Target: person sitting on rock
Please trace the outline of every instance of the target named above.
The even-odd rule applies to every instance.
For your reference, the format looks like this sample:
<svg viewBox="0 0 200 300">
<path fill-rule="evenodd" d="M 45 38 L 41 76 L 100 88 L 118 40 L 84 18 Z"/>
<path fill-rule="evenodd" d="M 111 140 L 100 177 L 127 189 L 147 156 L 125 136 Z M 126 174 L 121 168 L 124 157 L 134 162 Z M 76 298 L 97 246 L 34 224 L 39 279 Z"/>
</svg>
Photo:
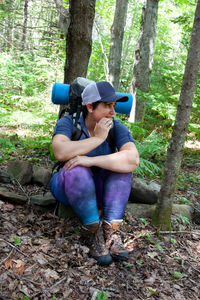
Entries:
<svg viewBox="0 0 200 300">
<path fill-rule="evenodd" d="M 128 129 L 123 124 L 118 121 L 113 119 L 115 115 L 115 105 L 118 101 L 123 102 L 127 101 L 129 97 L 122 95 L 117 95 L 111 84 L 102 80 L 101 82 L 93 82 L 86 86 L 82 94 L 82 114 L 79 121 L 82 129 L 80 140 L 72 141 L 73 125 L 72 115 L 66 115 L 58 121 L 55 127 L 52 143 L 53 149 L 56 159 L 65 162 L 64 167 L 54 174 L 51 180 L 50 187 L 52 193 L 57 200 L 66 205 L 70 205 L 80 220 L 81 221 L 86 244 L 89 247 L 91 256 L 101 265 L 109 265 L 113 260 L 122 261 L 128 259 L 128 253 L 122 242 L 119 229 L 129 197 L 132 183 L 132 173 L 137 167 L 139 163 L 139 156 L 133 139 Z M 114 133 L 114 141 L 117 152 L 113 153 L 110 145 L 108 141 L 108 136 L 111 129 Z M 100 222 L 99 209 L 102 210 L 102 219 Z"/>
</svg>

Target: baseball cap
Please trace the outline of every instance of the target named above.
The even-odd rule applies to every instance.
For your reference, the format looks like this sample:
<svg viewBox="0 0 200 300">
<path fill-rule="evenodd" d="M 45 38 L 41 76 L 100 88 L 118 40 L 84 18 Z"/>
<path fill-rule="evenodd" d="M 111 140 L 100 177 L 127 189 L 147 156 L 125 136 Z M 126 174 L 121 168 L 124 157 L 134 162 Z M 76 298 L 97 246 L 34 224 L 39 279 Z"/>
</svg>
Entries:
<svg viewBox="0 0 200 300">
<path fill-rule="evenodd" d="M 113 101 L 120 102 L 124 102 L 128 101 L 128 97 L 123 95 L 117 95 L 115 92 L 115 90 L 112 85 L 108 82 L 104 81 L 99 81 L 101 82 L 93 82 L 86 86 L 81 95 L 82 97 L 82 104 L 85 105 L 88 103 L 93 103 L 98 101 L 105 102 L 115 102 Z"/>
</svg>

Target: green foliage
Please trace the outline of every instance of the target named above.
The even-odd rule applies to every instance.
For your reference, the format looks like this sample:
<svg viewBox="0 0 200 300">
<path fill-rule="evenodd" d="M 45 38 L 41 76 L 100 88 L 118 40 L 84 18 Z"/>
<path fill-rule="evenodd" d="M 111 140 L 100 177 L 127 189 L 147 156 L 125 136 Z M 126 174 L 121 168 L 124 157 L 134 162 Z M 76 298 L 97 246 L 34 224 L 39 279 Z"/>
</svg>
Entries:
<svg viewBox="0 0 200 300">
<path fill-rule="evenodd" d="M 136 141 L 136 145 L 140 156 L 140 163 L 139 167 L 136 171 L 136 173 L 143 177 L 146 175 L 147 176 L 154 177 L 161 174 L 162 170 L 161 167 L 163 163 L 165 160 L 167 148 L 167 143 L 166 139 L 159 135 L 155 132 L 153 132 L 147 136 L 141 143 Z"/>
<path fill-rule="evenodd" d="M 183 204 L 187 204 L 187 205 L 191 204 L 190 200 L 189 200 L 185 197 L 181 197 L 178 199 L 178 203 Z"/>
<path fill-rule="evenodd" d="M 146 221 L 147 220 L 143 218 L 139 218 L 140 221 L 144 223 L 144 225 L 147 225 L 149 223 Z"/>
<path fill-rule="evenodd" d="M 16 245 L 19 245 L 21 243 L 21 239 L 18 237 L 13 237 L 13 239 Z"/>
<path fill-rule="evenodd" d="M 157 295 L 158 293 L 156 290 L 151 287 L 146 287 L 146 290 L 152 294 Z"/>
<path fill-rule="evenodd" d="M 173 274 L 174 278 L 183 279 L 181 278 L 185 277 L 185 274 L 175 271 Z"/>
<path fill-rule="evenodd" d="M 136 264 L 139 266 L 142 266 L 142 263 L 138 260 L 136 260 Z"/>
<path fill-rule="evenodd" d="M 171 241 L 174 245 L 176 243 L 176 239 L 172 238 L 171 237 Z"/>
<path fill-rule="evenodd" d="M 200 181 L 200 176 L 198 171 L 195 171 L 190 173 L 189 171 L 185 171 L 185 172 L 178 175 L 177 182 L 177 187 L 181 190 L 186 190 L 190 188 L 191 184 L 196 184 L 198 185 Z"/>
<path fill-rule="evenodd" d="M 107 300 L 108 298 L 107 294 L 103 291 L 102 292 L 98 292 L 97 295 L 96 299 L 99 300 Z"/>
<path fill-rule="evenodd" d="M 30 298 L 22 293 L 21 294 L 22 299 L 27 300 L 32 300 Z"/>
<path fill-rule="evenodd" d="M 14 153 L 15 153 L 16 149 L 15 145 L 9 140 L 7 136 L 5 138 L 1 137 L 0 138 L 0 162 L 4 161 L 5 159 L 9 159 L 11 154 Z"/>
<path fill-rule="evenodd" d="M 178 215 L 179 221 L 180 222 L 184 225 L 190 224 L 190 222 L 188 218 L 180 214 L 176 214 L 177 217 Z"/>
</svg>

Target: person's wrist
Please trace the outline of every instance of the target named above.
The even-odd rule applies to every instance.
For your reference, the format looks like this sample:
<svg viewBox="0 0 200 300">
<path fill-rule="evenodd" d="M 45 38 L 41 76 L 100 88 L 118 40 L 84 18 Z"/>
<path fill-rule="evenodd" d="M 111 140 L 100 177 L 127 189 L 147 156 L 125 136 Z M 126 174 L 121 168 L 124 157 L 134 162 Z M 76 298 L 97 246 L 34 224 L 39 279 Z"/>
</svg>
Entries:
<svg viewBox="0 0 200 300">
<path fill-rule="evenodd" d="M 99 143 L 100 144 L 104 142 L 106 140 L 99 136 L 94 136 L 95 139 L 96 137 L 96 139 Z"/>
</svg>

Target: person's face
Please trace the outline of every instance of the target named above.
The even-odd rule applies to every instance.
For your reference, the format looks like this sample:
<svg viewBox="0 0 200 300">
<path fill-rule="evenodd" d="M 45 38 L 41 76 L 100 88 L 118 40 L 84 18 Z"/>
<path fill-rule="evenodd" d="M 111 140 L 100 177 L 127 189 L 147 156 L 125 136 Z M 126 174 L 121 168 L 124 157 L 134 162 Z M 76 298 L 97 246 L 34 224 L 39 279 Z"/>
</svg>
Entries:
<svg viewBox="0 0 200 300">
<path fill-rule="evenodd" d="M 116 103 L 117 102 L 100 102 L 98 106 L 94 109 L 92 108 L 92 104 L 87 103 L 88 108 L 88 112 L 90 112 L 93 117 L 97 123 L 99 121 L 104 117 L 108 118 L 112 118 L 114 117 L 116 113 L 115 112 L 114 107 Z"/>
</svg>

